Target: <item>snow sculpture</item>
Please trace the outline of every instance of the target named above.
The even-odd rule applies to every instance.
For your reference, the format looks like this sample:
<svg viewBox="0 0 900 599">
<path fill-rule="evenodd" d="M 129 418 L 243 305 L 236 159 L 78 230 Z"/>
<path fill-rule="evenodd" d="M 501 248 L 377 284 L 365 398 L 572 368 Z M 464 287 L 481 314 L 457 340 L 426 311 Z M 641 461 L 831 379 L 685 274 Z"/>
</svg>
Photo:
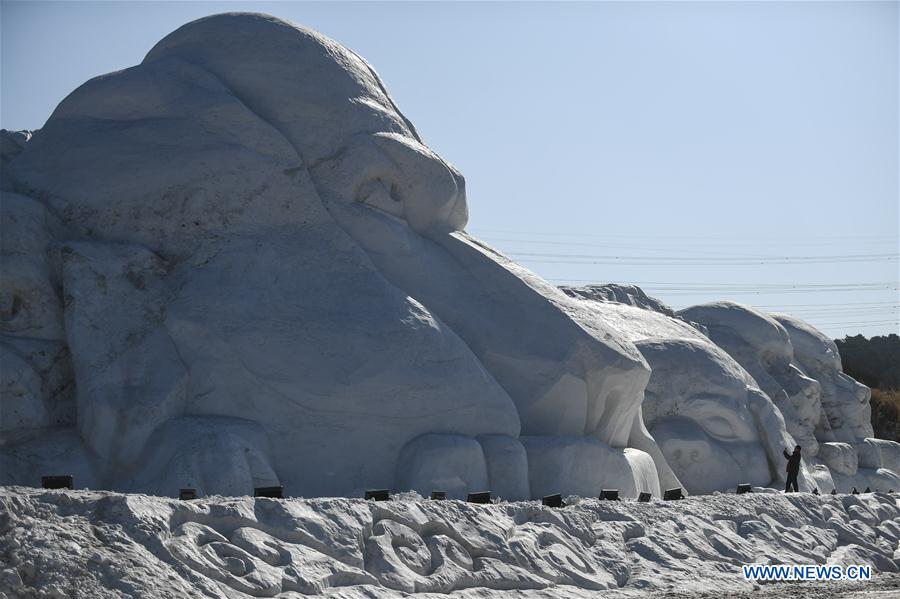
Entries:
<svg viewBox="0 0 900 599">
<path fill-rule="evenodd" d="M 0 131 L 0 167 L 4 166 L 15 157 L 19 155 L 24 148 L 26 143 L 31 139 L 33 131 L 9 131 L 4 129 Z M 5 182 L 0 181 L 0 185 L 3 185 L 6 189 Z"/>
<path fill-rule="evenodd" d="M 869 400 L 872 394 L 868 388 L 842 372 L 841 359 L 835 343 L 809 324 L 788 315 L 772 314 L 788 333 L 794 350 L 795 362 L 805 374 L 819 383 L 821 394 L 821 410 L 815 433 L 822 449 L 829 448 L 821 458 L 832 470 L 835 481 L 842 490 L 857 486 L 861 488 L 900 489 L 900 442 L 873 438 Z"/>
<path fill-rule="evenodd" d="M 67 367 L 67 354 L 62 323 L 62 305 L 50 282 L 50 263 L 48 247 L 58 223 L 39 202 L 15 193 L 1 192 L 0 228 L 4 232 L 0 241 L 0 275 L 4 284 L 0 288 L 0 330 L 2 337 L 0 345 L 3 367 L 0 371 L 5 392 L 0 430 L 4 435 L 20 436 L 32 429 L 70 422 L 70 388 L 65 382 L 71 377 Z"/>
<path fill-rule="evenodd" d="M 581 308 L 563 293 L 461 231 L 468 218 L 463 177 L 427 148 L 364 59 L 323 36 L 269 16 L 227 13 L 191 22 L 163 39 L 138 66 L 90 80 L 65 99 L 46 123 L 3 168 L 14 190 L 62 221 L 50 238 L 54 263 L 33 279 L 55 291 L 43 304 L 20 292 L 16 300 L 50 319 L 62 310 L 75 383 L 78 437 L 96 458 L 98 474 L 82 484 L 173 494 L 177 486 L 195 486 L 200 492 L 245 493 L 255 486 L 283 483 L 294 495 L 357 494 L 366 487 L 411 486 L 422 492 L 447 484 L 452 497 L 493 485 L 510 498 L 527 498 L 534 472 L 519 433 L 579 447 L 585 438 L 619 467 L 605 474 L 586 461 L 572 475 L 589 477 L 597 488 L 634 480 L 633 463 L 646 479 L 654 464 L 638 450 L 625 451 L 649 370 L 634 346 L 598 324 L 586 329 L 572 317 Z M 35 470 L 18 457 L 36 450 L 15 445 L 5 453 L 4 480 L 31 482 Z M 19 428 L 43 425 L 43 414 L 19 409 Z M 47 394 L 31 385 L 28 406 L 39 406 Z"/>
<path fill-rule="evenodd" d="M 661 449 L 665 464 L 657 464 L 663 486 L 683 486 L 693 494 L 733 488 L 740 482 L 763 486 L 784 484 L 782 449 L 796 444 L 787 432 L 783 417 L 749 374 L 727 354 L 711 342 L 698 328 L 676 316 L 670 308 L 637 288 L 609 284 L 578 288 L 562 288 L 570 296 L 582 298 L 600 320 L 634 342 L 652 369 L 642 406 L 643 422 Z M 811 484 L 804 473 L 800 486 L 811 490 Z M 666 472 L 670 467 L 674 477 L 666 480 Z"/>
<path fill-rule="evenodd" d="M 39 132 L 0 132 L 2 247 L 0 298 L 0 483 L 36 484 L 40 473 L 71 472 L 80 485 L 167 494 L 188 486 L 202 493 L 246 494 L 255 486 L 282 484 L 294 495 L 357 495 L 368 487 L 447 491 L 451 498 L 488 489 L 505 498 L 522 499 L 554 492 L 596 495 L 604 487 L 618 487 L 625 497 L 676 485 L 700 492 L 780 477 L 780 448 L 794 435 L 813 455 L 816 426 L 824 431 L 822 459 L 840 476 L 885 482 L 885 466 L 900 463 L 900 447 L 867 438 L 865 398 L 850 405 L 838 367 L 806 348 L 794 367 L 786 327 L 749 309 L 703 310 L 690 323 L 637 288 L 599 288 L 571 297 L 466 233 L 467 209 L 464 178 L 430 149 L 397 107 L 372 67 L 356 54 L 319 34 L 265 15 L 232 13 L 191 22 L 158 42 L 140 65 L 88 81 L 64 100 Z M 703 326 L 751 375 L 710 343 Z M 381 544 L 406 534 L 385 528 Z M 646 387 L 649 431 L 640 408 Z M 771 394 L 781 413 L 754 384 Z"/>
<path fill-rule="evenodd" d="M 793 349 L 794 363 L 808 376 L 818 382 L 820 393 L 820 409 L 814 432 L 819 439 L 855 443 L 873 436 L 869 403 L 870 390 L 842 372 L 841 361 L 835 342 L 804 322 L 788 315 L 772 314 L 773 318 L 786 329 Z"/>
<path fill-rule="evenodd" d="M 821 411 L 819 384 L 805 375 L 793 363 L 793 350 L 788 336 L 783 326 L 769 316 L 752 308 L 731 302 L 717 302 L 690 307 L 679 312 L 680 316 L 699 323 L 707 328 L 710 339 L 723 349 L 748 371 L 761 388 L 772 400 L 784 416 L 788 430 L 803 450 L 805 456 L 815 456 L 818 451 L 818 445 L 813 432 Z"/>
<path fill-rule="evenodd" d="M 609 283 L 602 284 L 598 283 L 580 287 L 560 286 L 561 290 L 572 297 L 604 303 L 621 304 L 642 308 L 668 316 L 675 319 L 680 320 L 674 310 L 662 301 L 646 294 L 643 289 L 636 285 Z"/>
<path fill-rule="evenodd" d="M 830 491 L 832 487 L 846 493 L 853 487 L 900 488 L 900 479 L 896 473 L 882 468 L 882 452 L 893 462 L 898 447 L 891 442 L 872 439 L 868 389 L 841 372 L 840 360 L 835 344 L 808 324 L 792 317 L 767 315 L 750 307 L 730 302 L 717 302 L 690 307 L 679 312 L 680 316 L 699 323 L 707 328 L 711 339 L 728 353 L 749 372 L 784 415 L 789 431 L 803 448 L 805 460 L 821 491 Z"/>
<path fill-rule="evenodd" d="M 786 432 L 783 419 L 768 397 L 759 390 L 751 377 L 722 351 L 708 342 L 690 339 L 648 340 L 636 343 L 654 371 L 644 399 L 644 418 L 654 437 L 662 448 L 671 466 L 688 489 L 695 493 L 708 493 L 715 490 L 732 489 L 742 482 L 758 486 L 778 486 L 784 479 L 782 448 L 793 446 L 793 440 Z M 808 481 L 802 480 L 803 490 L 810 490 Z"/>
</svg>

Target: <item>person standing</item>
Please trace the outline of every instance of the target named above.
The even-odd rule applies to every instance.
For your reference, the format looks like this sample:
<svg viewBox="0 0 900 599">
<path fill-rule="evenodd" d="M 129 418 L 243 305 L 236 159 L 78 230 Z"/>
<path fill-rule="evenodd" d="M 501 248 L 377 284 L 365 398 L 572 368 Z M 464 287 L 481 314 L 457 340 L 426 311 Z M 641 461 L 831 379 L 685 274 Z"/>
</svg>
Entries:
<svg viewBox="0 0 900 599">
<path fill-rule="evenodd" d="M 787 450 L 783 450 L 784 457 L 788 460 L 786 466 L 787 478 L 785 488 L 785 493 L 791 492 L 791 487 L 793 487 L 793 492 L 798 492 L 798 483 L 797 481 L 799 472 L 801 456 L 801 448 L 798 444 L 794 449 L 792 454 L 788 454 Z"/>
</svg>

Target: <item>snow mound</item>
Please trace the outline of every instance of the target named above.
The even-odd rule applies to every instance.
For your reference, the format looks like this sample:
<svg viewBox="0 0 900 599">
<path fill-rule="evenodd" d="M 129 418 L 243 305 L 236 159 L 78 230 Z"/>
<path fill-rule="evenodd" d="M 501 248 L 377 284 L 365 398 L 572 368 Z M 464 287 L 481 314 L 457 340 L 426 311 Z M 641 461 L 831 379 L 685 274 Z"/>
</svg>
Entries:
<svg viewBox="0 0 900 599">
<path fill-rule="evenodd" d="M 494 597 L 508 590 L 543 590 L 542 597 L 587 597 L 600 590 L 630 590 L 656 594 L 669 590 L 750 591 L 754 585 L 741 579 L 741 563 L 870 564 L 879 572 L 896 572 L 900 563 L 900 506 L 895 495 L 717 494 L 674 502 L 651 502 L 579 500 L 561 510 L 544 507 L 534 501 L 478 505 L 455 501 L 428 501 L 411 494 L 399 500 L 376 502 L 342 498 L 277 500 L 246 497 L 212 497 L 191 501 L 93 491 L 51 491 L 5 486 L 0 489 L 0 545 L 5 569 L 0 574 L 0 590 L 11 597 L 55 596 L 128 597 L 293 597 L 340 593 L 341 597 L 396 597 L 408 594 L 460 592 L 460 596 Z"/>
<path fill-rule="evenodd" d="M 623 304 L 648 309 L 672 317 L 677 317 L 675 311 L 664 302 L 647 294 L 640 286 L 612 283 L 584 285 L 580 287 L 560 286 L 561 290 L 569 296 L 596 301 Z"/>
</svg>

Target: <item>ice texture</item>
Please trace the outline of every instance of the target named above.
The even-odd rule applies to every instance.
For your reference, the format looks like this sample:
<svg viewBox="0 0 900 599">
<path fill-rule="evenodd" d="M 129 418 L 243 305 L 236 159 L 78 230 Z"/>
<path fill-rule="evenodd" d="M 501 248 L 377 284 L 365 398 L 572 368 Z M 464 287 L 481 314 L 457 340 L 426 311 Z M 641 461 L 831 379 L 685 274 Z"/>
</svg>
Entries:
<svg viewBox="0 0 900 599">
<path fill-rule="evenodd" d="M 281 599 L 315 596 L 377 599 L 410 596 L 499 597 L 588 598 L 603 590 L 622 591 L 624 597 L 661 596 L 670 592 L 689 597 L 700 591 L 717 596 L 754 592 L 758 585 L 742 579 L 741 564 L 761 563 L 871 565 L 878 574 L 864 584 L 868 592 L 887 573 L 899 571 L 900 508 L 895 495 L 717 494 L 663 502 L 576 500 L 563 509 L 548 508 L 535 501 L 478 505 L 453 500 L 431 501 L 411 493 L 384 503 L 357 499 L 262 499 L 211 496 L 192 501 L 97 491 L 61 491 L 0 487 L 0 548 L 6 548 L 0 576 L 0 591 L 12 598 L 51 596 L 116 597 L 277 597 Z"/>
</svg>

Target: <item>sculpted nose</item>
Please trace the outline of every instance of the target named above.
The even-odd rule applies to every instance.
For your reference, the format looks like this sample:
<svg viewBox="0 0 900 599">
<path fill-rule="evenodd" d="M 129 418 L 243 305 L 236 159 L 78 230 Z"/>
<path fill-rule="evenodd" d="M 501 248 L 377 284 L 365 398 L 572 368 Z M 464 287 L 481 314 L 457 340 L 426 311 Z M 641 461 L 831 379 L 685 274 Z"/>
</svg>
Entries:
<svg viewBox="0 0 900 599">
<path fill-rule="evenodd" d="M 817 401 L 821 393 L 821 387 L 818 381 L 807 376 L 794 365 L 790 365 L 786 374 L 784 387 L 793 398 L 801 397 L 808 401 Z"/>
<path fill-rule="evenodd" d="M 443 230 L 460 230 L 465 226 L 468 216 L 466 202 L 464 178 L 455 168 L 425 146 L 411 139 L 387 133 L 379 133 L 372 136 L 371 140 L 387 154 L 398 168 L 406 219 L 415 230 L 424 232 L 432 228 Z"/>
<path fill-rule="evenodd" d="M 711 450 L 709 444 L 703 441 L 684 439 L 677 440 L 673 439 L 666 443 L 667 452 L 682 468 L 686 468 L 696 463 L 702 463 L 708 461 L 711 457 Z"/>
<path fill-rule="evenodd" d="M 465 180 L 462 174 L 451 164 L 444 162 L 450 172 L 456 184 L 456 196 L 447 214 L 447 228 L 456 229 L 463 229 L 468 221 L 468 213 Z"/>
<path fill-rule="evenodd" d="M 821 394 L 821 387 L 819 382 L 808 377 L 802 376 L 803 381 L 802 390 L 803 395 L 811 400 L 815 400 L 819 398 Z"/>
<path fill-rule="evenodd" d="M 852 393 L 859 403 L 867 403 L 871 397 L 871 390 L 867 387 L 844 373 L 839 373 L 838 379 L 840 386 L 842 386 L 845 393 Z"/>
</svg>

